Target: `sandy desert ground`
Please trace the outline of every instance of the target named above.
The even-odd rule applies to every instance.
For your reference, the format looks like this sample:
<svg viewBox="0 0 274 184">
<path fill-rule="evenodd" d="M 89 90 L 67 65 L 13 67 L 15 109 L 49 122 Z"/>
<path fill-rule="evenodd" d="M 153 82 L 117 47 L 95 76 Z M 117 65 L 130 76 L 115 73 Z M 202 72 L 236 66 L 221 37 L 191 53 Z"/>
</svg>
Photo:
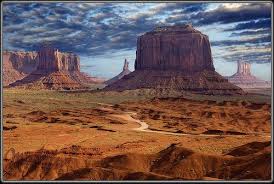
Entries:
<svg viewBox="0 0 274 184">
<path fill-rule="evenodd" d="M 171 97 L 158 98 L 158 94 L 144 90 L 118 92 L 86 91 L 60 91 L 9 89 L 4 89 L 3 104 L 3 124 L 4 180 L 11 180 L 202 180 L 271 180 L 271 92 L 258 92 L 243 96 L 209 96 L 186 94 L 182 96 L 175 94 Z"/>
</svg>

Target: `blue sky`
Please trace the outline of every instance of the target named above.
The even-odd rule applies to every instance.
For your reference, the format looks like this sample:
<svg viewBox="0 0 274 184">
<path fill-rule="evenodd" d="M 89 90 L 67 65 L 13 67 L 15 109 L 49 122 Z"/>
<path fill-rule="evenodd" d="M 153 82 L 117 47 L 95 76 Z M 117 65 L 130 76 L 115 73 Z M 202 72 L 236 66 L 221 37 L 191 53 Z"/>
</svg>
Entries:
<svg viewBox="0 0 274 184">
<path fill-rule="evenodd" d="M 73 52 L 79 55 L 81 60 L 81 70 L 94 76 L 101 77 L 110 78 L 118 74 L 121 70 L 125 58 L 127 58 L 130 64 L 130 69 L 134 71 L 134 65 L 137 37 L 153 29 L 158 26 L 179 24 L 191 22 L 194 28 L 209 36 L 212 48 L 212 52 L 216 71 L 223 75 L 232 75 L 236 70 L 236 61 L 242 59 L 248 62 L 252 63 L 252 73 L 260 78 L 267 80 L 271 80 L 271 3 L 265 3 L 188 3 L 184 2 L 172 3 L 84 3 L 62 3 L 58 2 L 48 3 L 10 3 L 3 3 L 3 47 L 7 50 L 35 50 L 45 41 L 49 42 L 56 46 L 59 50 L 66 52 Z"/>
</svg>

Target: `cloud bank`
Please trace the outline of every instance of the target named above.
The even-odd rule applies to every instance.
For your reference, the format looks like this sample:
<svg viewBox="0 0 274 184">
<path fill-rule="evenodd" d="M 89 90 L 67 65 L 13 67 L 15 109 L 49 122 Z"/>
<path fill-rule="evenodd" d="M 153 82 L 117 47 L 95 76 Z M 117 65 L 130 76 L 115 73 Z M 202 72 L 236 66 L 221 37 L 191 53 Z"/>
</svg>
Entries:
<svg viewBox="0 0 274 184">
<path fill-rule="evenodd" d="M 36 50 L 40 45 L 46 41 L 51 43 L 61 50 L 67 52 L 73 52 L 86 57 L 93 56 L 108 56 L 114 53 L 136 49 L 136 40 L 138 36 L 159 26 L 187 23 L 191 22 L 196 29 L 203 30 L 203 34 L 208 34 L 215 54 L 214 59 L 222 59 L 229 62 L 233 62 L 243 58 L 249 62 L 262 63 L 267 63 L 271 62 L 271 3 L 188 3 L 184 2 L 178 3 L 59 3 L 55 2 L 51 3 L 19 3 L 5 2 L 3 5 L 3 43 L 4 49 L 10 50 Z"/>
</svg>

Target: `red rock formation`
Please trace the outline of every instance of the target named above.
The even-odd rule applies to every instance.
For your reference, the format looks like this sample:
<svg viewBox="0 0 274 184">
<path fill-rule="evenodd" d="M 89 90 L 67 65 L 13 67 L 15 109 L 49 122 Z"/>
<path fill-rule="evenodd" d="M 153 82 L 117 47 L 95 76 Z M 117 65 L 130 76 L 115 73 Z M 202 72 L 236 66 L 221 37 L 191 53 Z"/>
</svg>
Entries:
<svg viewBox="0 0 274 184">
<path fill-rule="evenodd" d="M 189 72 L 196 71 L 201 71 L 205 69 L 214 71 L 213 61 L 211 55 L 210 43 L 207 36 L 198 31 L 194 29 L 189 25 L 181 27 L 181 26 L 158 28 L 139 37 L 137 41 L 137 48 L 135 70 L 147 69 L 166 70 L 164 69 L 173 70 L 177 70 Z"/>
<path fill-rule="evenodd" d="M 109 85 L 117 81 L 126 75 L 127 75 L 132 72 L 128 69 L 128 64 L 129 64 L 125 58 L 123 69 L 121 73 L 120 73 L 116 76 L 112 78 L 105 82 L 105 84 Z"/>
<path fill-rule="evenodd" d="M 248 63 L 242 61 L 238 61 L 238 66 L 237 71 L 234 75 L 227 77 L 226 77 L 229 81 L 230 82 L 244 89 L 245 88 L 271 88 L 271 82 L 266 81 L 259 79 L 251 74 L 251 65 Z"/>
<path fill-rule="evenodd" d="M 37 66 L 35 70 L 27 76 L 21 80 L 19 80 L 9 85 L 9 87 L 37 88 L 39 89 L 43 88 L 48 89 L 69 89 L 88 88 L 88 85 L 92 83 L 100 83 L 103 82 L 93 77 L 91 77 L 84 73 L 80 72 L 80 60 L 78 56 L 72 53 L 63 53 L 58 51 L 58 49 L 53 48 L 45 46 L 38 51 L 37 56 Z"/>
<path fill-rule="evenodd" d="M 36 67 L 37 57 L 37 53 L 33 52 L 28 52 L 16 51 L 18 52 L 10 51 L 4 51 L 3 54 L 3 82 L 4 86 L 6 86 L 14 82 L 23 78 L 28 74 L 32 72 Z"/>
<path fill-rule="evenodd" d="M 38 57 L 39 61 L 38 63 L 37 70 L 43 70 L 48 72 L 63 71 L 80 71 L 80 60 L 78 56 L 72 53 L 64 53 L 57 51 L 59 50 L 54 48 L 48 47 L 42 47 L 38 52 Z"/>
<path fill-rule="evenodd" d="M 104 90 L 124 90 L 144 88 L 175 90 L 186 90 L 200 93 L 215 94 L 227 94 L 244 93 L 240 88 L 230 83 L 215 71 L 212 58 L 210 44 L 207 36 L 196 30 L 189 24 L 188 25 L 163 27 L 158 28 L 139 37 L 137 41 L 137 47 L 135 65 L 135 71 L 125 76 L 119 80 L 107 86 Z"/>
<path fill-rule="evenodd" d="M 237 73 L 239 74 L 246 75 L 250 75 L 251 74 L 251 70 L 249 69 L 251 69 L 251 65 L 249 63 L 238 61 L 238 66 Z"/>
<path fill-rule="evenodd" d="M 26 52 L 21 51 L 17 52 L 6 52 L 6 54 L 10 55 L 10 60 L 12 63 L 13 67 L 17 70 L 21 72 L 23 72 L 27 74 L 33 72 L 31 71 L 35 70 L 37 62 L 37 53 L 35 52 Z"/>
</svg>

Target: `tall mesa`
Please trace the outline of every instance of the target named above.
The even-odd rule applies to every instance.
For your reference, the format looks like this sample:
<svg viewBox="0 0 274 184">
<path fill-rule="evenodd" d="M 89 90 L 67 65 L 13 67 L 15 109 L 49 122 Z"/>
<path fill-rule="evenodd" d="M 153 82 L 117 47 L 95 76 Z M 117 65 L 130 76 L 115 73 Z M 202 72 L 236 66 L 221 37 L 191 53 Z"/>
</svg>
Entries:
<svg viewBox="0 0 274 184">
<path fill-rule="evenodd" d="M 137 47 L 135 65 L 135 71 L 125 76 L 119 80 L 105 87 L 105 90 L 116 90 L 120 91 L 127 90 L 145 88 L 166 90 L 189 91 L 206 94 L 242 94 L 244 93 L 242 89 L 228 82 L 229 81 L 215 71 L 208 36 L 193 28 L 191 24 L 187 24 L 185 25 L 169 26 L 159 27 L 137 38 Z"/>
</svg>

